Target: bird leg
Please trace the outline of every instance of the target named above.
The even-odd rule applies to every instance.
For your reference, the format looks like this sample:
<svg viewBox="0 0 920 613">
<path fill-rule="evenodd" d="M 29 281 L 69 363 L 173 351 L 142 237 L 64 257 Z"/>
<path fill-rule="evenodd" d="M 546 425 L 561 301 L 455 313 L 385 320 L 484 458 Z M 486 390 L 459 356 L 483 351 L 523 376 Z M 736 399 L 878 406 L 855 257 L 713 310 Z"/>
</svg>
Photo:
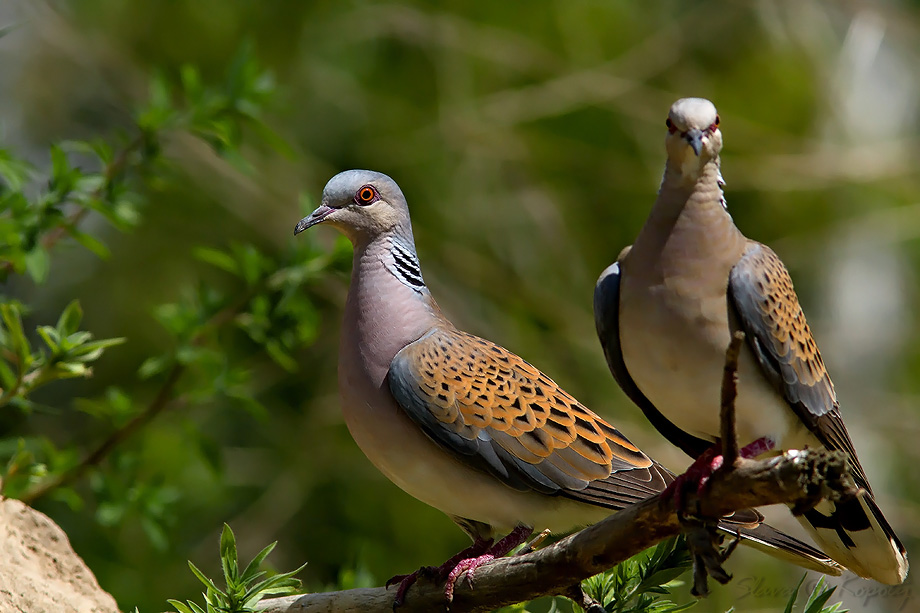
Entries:
<svg viewBox="0 0 920 613">
<path fill-rule="evenodd" d="M 690 592 L 695 596 L 700 597 L 708 595 L 708 577 L 712 577 L 720 583 L 725 584 L 732 578 L 721 565 L 726 561 L 740 541 L 740 537 L 731 542 L 724 551 L 720 550 L 722 538 L 717 529 L 717 525 L 715 521 L 699 517 L 682 516 L 680 519 L 683 531 L 686 537 L 688 549 L 691 555 L 693 571 L 693 586 Z"/>
<path fill-rule="evenodd" d="M 438 580 L 445 578 L 462 561 L 472 558 L 476 558 L 490 549 L 493 544 L 493 539 L 483 539 L 476 537 L 472 545 L 451 557 L 440 566 L 424 566 L 410 574 L 398 575 L 390 578 L 385 584 L 386 589 L 394 584 L 399 583 L 393 605 L 394 610 L 404 603 L 407 590 L 421 577 L 430 578 Z"/>
<path fill-rule="evenodd" d="M 581 583 L 576 583 L 568 588 L 564 595 L 574 602 L 581 606 L 585 613 L 606 613 L 605 608 L 598 602 L 585 593 Z"/>
<path fill-rule="evenodd" d="M 705 452 L 682 474 L 677 476 L 666 488 L 662 493 L 662 501 L 673 500 L 678 513 L 683 512 L 685 504 L 685 495 L 690 486 L 695 485 L 697 494 L 702 494 L 705 487 L 714 472 L 723 466 L 724 458 L 721 445 L 717 444 Z M 738 456 L 745 459 L 752 458 L 771 450 L 775 447 L 775 441 L 767 437 L 762 437 L 743 447 L 738 452 Z"/>
<path fill-rule="evenodd" d="M 453 601 L 453 595 L 456 584 L 462 573 L 466 572 L 469 585 L 472 589 L 475 570 L 479 567 L 499 557 L 503 556 L 522 543 L 533 533 L 533 528 L 526 526 L 519 525 L 513 531 L 490 547 L 481 555 L 460 560 L 450 572 L 445 585 L 445 595 L 449 603 Z"/>
<path fill-rule="evenodd" d="M 767 437 L 763 437 L 756 440 L 743 447 L 739 452 L 740 458 L 753 458 L 774 449 L 776 444 L 772 438 Z"/>
<path fill-rule="evenodd" d="M 691 484 L 696 484 L 697 491 L 701 490 L 712 473 L 722 465 L 723 459 L 720 446 L 715 445 L 699 456 L 683 474 L 679 475 L 666 487 L 661 496 L 662 503 L 673 500 L 676 508 L 680 514 L 684 510 L 685 492 Z"/>
</svg>

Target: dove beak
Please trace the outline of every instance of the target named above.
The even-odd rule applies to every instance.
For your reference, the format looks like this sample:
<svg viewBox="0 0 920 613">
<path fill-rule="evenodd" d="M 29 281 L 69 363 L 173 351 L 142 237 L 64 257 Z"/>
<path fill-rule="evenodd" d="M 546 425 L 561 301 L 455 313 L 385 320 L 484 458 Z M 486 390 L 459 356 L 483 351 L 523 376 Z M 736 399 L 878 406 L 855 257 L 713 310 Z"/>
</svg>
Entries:
<svg viewBox="0 0 920 613">
<path fill-rule="evenodd" d="M 295 236 L 301 232 L 309 228 L 322 222 L 327 217 L 336 210 L 336 209 L 325 204 L 321 204 L 308 216 L 299 221 L 295 227 L 294 234 Z"/>
<path fill-rule="evenodd" d="M 702 131 L 698 129 L 689 129 L 683 136 L 693 150 L 697 157 L 699 157 L 702 149 Z"/>
</svg>

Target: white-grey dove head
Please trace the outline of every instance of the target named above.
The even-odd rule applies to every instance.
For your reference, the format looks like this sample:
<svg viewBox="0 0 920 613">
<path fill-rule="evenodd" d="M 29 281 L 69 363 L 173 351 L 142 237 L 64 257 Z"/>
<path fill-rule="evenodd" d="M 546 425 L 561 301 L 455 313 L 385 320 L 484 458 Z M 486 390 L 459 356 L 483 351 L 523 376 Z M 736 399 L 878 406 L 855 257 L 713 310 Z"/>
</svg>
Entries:
<svg viewBox="0 0 920 613">
<path fill-rule="evenodd" d="M 722 136 L 718 127 L 720 120 L 716 108 L 712 102 L 703 98 L 684 98 L 677 101 L 671 106 L 666 123 L 668 130 L 666 138 L 666 146 L 669 160 L 674 167 L 679 168 L 685 177 L 692 178 L 699 176 L 700 169 L 708 162 L 718 157 L 722 146 Z"/>
<path fill-rule="evenodd" d="M 385 174 L 368 170 L 347 170 L 330 178 L 323 191 L 321 203 L 313 212 L 298 223 L 294 231 L 295 235 L 310 227 L 322 223 L 333 226 L 345 234 L 353 243 L 368 242 L 384 234 L 397 233 L 411 240 L 412 234 L 408 208 L 404 195 L 395 181 Z"/>
</svg>

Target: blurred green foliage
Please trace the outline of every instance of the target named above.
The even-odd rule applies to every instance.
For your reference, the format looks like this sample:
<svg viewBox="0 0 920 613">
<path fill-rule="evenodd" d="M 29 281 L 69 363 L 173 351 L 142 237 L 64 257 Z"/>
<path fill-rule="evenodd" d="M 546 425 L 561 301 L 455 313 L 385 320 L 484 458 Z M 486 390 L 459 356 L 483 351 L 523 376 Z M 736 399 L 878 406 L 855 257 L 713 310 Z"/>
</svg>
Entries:
<svg viewBox="0 0 920 613">
<path fill-rule="evenodd" d="M 351 249 L 341 237 L 321 229 L 292 239 L 293 225 L 311 209 L 327 178 L 345 168 L 366 167 L 393 175 L 407 194 L 426 278 L 444 310 L 461 327 L 501 343 L 549 373 L 571 393 L 612 421 L 636 443 L 676 471 L 689 462 L 657 436 L 615 387 L 594 337 L 590 298 L 596 276 L 638 232 L 652 202 L 663 162 L 663 121 L 670 102 L 684 95 L 707 95 L 719 105 L 726 144 L 723 161 L 730 211 L 747 235 L 771 244 L 789 265 L 841 396 L 847 421 L 886 514 L 912 551 L 917 541 L 918 458 L 920 346 L 916 308 L 920 221 L 917 121 L 920 20 L 916 3 L 716 2 L 569 0 L 531 3 L 325 2 L 34 0 L 0 5 L 0 249 L 2 324 L 0 443 L 4 493 L 29 499 L 64 528 L 77 550 L 124 609 L 163 610 L 165 598 L 193 599 L 201 587 L 184 562 L 192 558 L 207 577 L 221 572 L 210 551 L 225 521 L 235 527 L 244 557 L 277 540 L 273 562 L 283 569 L 309 562 L 301 576 L 309 587 L 365 584 L 444 559 L 467 543 L 446 517 L 408 497 L 375 471 L 355 447 L 338 412 L 334 364 Z M 782 609 L 800 573 L 754 552 L 739 550 L 728 564 L 736 579 L 696 607 L 705 611 Z M 911 586 L 869 593 L 866 582 L 844 579 L 836 595 L 855 609 L 896 610 L 912 598 Z"/>
</svg>

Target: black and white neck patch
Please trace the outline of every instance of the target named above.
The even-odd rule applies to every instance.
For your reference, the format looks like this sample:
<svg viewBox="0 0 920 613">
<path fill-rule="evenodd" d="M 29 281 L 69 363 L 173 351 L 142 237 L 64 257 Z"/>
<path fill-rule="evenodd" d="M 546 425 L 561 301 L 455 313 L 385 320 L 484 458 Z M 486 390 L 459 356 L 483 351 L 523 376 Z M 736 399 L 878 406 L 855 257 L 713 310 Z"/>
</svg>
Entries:
<svg viewBox="0 0 920 613">
<path fill-rule="evenodd" d="M 405 243 L 402 239 L 394 237 L 389 240 L 389 257 L 385 258 L 385 265 L 388 271 L 394 275 L 403 284 L 417 291 L 426 287 L 422 276 L 419 262 L 413 246 Z"/>
</svg>

